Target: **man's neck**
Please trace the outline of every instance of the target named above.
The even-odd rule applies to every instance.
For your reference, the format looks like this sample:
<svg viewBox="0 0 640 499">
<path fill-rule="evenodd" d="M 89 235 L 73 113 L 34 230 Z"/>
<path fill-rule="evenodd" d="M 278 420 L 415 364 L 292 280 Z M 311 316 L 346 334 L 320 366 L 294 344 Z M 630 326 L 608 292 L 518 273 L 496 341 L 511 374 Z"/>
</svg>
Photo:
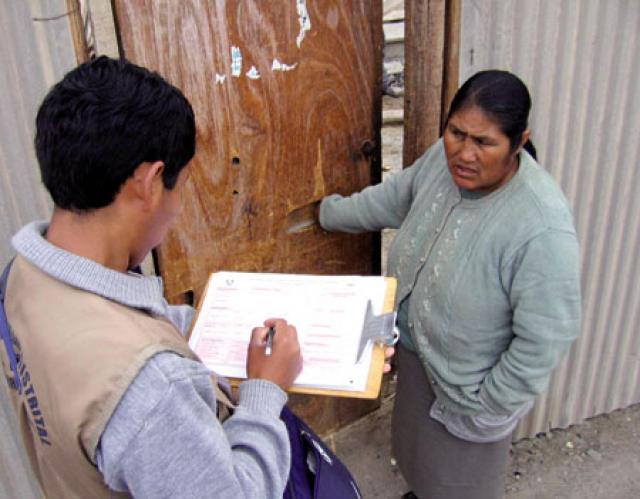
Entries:
<svg viewBox="0 0 640 499">
<path fill-rule="evenodd" d="M 50 224 L 45 237 L 52 244 L 71 253 L 90 259 L 108 268 L 125 273 L 129 267 L 130 261 L 129 239 L 127 231 L 110 222 L 112 218 L 109 208 L 105 208 L 82 214 L 56 208 L 52 216 Z"/>
</svg>

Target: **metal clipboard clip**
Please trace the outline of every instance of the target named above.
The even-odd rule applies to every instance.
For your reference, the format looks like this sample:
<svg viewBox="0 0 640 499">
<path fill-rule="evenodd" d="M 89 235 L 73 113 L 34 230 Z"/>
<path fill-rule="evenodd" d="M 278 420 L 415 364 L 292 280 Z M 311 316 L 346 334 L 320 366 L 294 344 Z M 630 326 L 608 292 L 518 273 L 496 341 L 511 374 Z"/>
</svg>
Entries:
<svg viewBox="0 0 640 499">
<path fill-rule="evenodd" d="M 395 345 L 398 341 L 400 333 L 395 326 L 396 322 L 396 313 L 395 311 L 374 316 L 370 299 L 367 304 L 363 329 L 358 348 L 356 360 L 360 361 L 363 352 L 369 341 L 376 342 L 381 342 L 389 346 Z"/>
</svg>

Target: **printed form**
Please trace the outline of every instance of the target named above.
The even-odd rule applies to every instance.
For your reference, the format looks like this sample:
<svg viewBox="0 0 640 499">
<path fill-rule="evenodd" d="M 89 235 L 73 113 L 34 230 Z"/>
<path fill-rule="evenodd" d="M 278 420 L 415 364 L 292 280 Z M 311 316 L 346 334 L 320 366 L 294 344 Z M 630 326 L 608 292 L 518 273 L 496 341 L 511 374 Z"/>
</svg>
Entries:
<svg viewBox="0 0 640 499">
<path fill-rule="evenodd" d="M 235 378 L 246 378 L 246 356 L 252 328 L 263 325 L 264 320 L 270 318 L 283 318 L 296 327 L 303 357 L 303 369 L 294 385 L 338 390 L 361 391 L 365 389 L 371 360 L 372 344 L 368 345 L 358 363 L 357 351 L 363 327 L 367 302 L 371 300 L 374 313 L 381 314 L 386 288 L 384 278 L 373 276 L 318 276 L 312 275 L 220 272 L 212 275 L 189 342 L 191 347 L 207 366 L 220 375 Z"/>
</svg>

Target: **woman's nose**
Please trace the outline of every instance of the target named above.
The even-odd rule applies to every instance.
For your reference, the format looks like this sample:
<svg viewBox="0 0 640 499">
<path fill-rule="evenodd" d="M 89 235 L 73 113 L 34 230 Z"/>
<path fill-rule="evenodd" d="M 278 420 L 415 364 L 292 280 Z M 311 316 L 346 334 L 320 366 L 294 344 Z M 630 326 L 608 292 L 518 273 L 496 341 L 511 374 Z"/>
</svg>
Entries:
<svg viewBox="0 0 640 499">
<path fill-rule="evenodd" d="M 462 148 L 460 152 L 460 159 L 466 162 L 471 162 L 475 161 L 476 157 L 476 153 L 475 148 L 471 141 L 467 139 L 463 142 Z"/>
</svg>

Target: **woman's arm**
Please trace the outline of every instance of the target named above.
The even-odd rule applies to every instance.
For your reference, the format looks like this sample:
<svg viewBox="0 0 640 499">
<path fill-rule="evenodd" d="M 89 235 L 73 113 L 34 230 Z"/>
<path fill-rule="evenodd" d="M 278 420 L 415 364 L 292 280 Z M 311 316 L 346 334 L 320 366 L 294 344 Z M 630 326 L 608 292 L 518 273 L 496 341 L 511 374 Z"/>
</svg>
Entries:
<svg viewBox="0 0 640 499">
<path fill-rule="evenodd" d="M 384 228 L 399 228 L 410 209 L 416 193 L 428 175 L 431 166 L 445 162 L 444 149 L 441 140 L 431 147 L 410 167 L 389 177 L 383 182 L 374 186 L 367 187 L 362 191 L 346 197 L 335 194 L 324 198 L 320 206 L 319 219 L 320 224 L 325 230 L 355 233 L 369 231 L 378 231 Z"/>
<path fill-rule="evenodd" d="M 336 194 L 325 197 L 320 206 L 320 213 L 319 218 L 320 224 L 325 230 L 355 233 L 367 231 L 376 231 L 386 228 L 398 228 L 409 210 L 412 200 L 412 184 L 417 168 L 411 167 L 400 172 L 390 177 L 383 182 L 374 186 L 367 187 L 362 191 L 346 197 Z"/>
<path fill-rule="evenodd" d="M 503 282 L 510 282 L 509 294 L 513 313 L 513 329 L 514 337 L 509 347 L 484 380 L 479 395 L 481 402 L 491 415 L 509 414 L 546 389 L 552 372 L 580 332 L 581 306 L 579 268 L 579 252 L 575 232 L 549 229 L 526 243 L 503 268 Z"/>
</svg>

